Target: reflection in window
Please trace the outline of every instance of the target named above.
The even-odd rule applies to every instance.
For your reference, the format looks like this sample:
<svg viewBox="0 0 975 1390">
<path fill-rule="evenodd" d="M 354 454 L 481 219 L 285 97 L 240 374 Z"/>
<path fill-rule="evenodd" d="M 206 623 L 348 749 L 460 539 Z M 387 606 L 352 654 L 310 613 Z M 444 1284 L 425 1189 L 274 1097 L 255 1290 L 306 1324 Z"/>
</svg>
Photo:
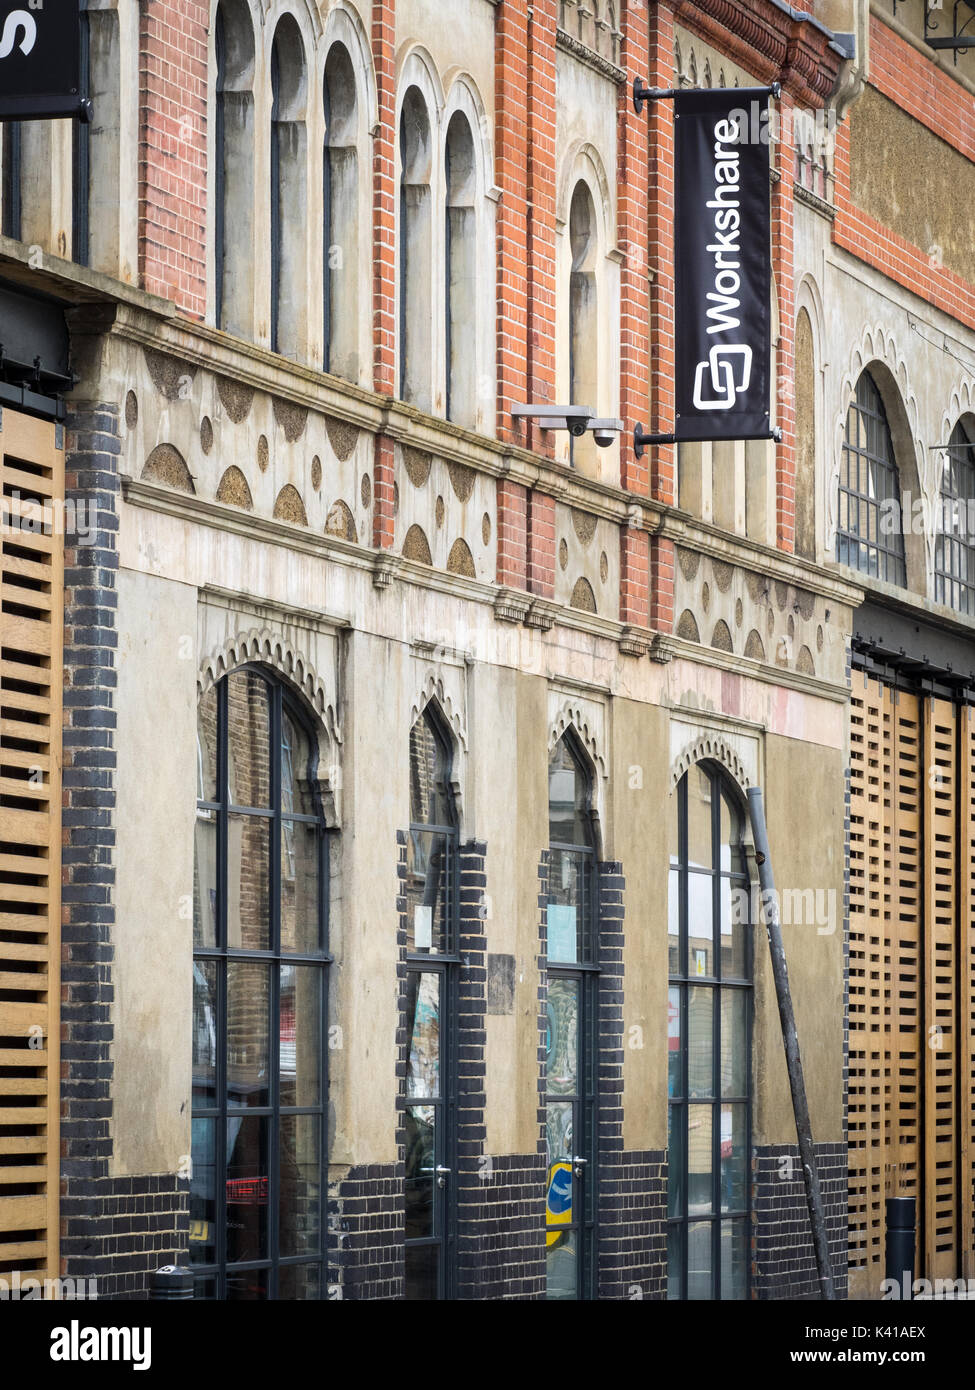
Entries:
<svg viewBox="0 0 975 1390">
<path fill-rule="evenodd" d="M 858 381 L 854 398 L 848 407 L 838 495 L 837 559 L 853 568 L 895 585 L 906 587 L 906 573 L 900 484 L 886 412 L 876 383 L 868 371 L 864 371 Z"/>
<path fill-rule="evenodd" d="M 233 671 L 201 699 L 198 720 L 198 777 L 194 901 L 192 1177 L 190 1199 L 190 1260 L 197 1274 L 197 1296 L 220 1299 L 319 1299 L 324 1292 L 324 1080 L 323 1069 L 327 896 L 327 839 L 316 787 L 315 741 L 281 685 L 255 667 Z"/>
<path fill-rule="evenodd" d="M 549 760 L 549 874 L 547 908 L 547 947 L 546 1138 L 547 1160 L 546 1231 L 547 1270 L 546 1298 L 559 1300 L 592 1298 L 597 1171 L 595 1163 L 595 1045 L 596 859 L 591 776 L 571 731 L 556 743 Z"/>
<path fill-rule="evenodd" d="M 671 856 L 669 916 L 670 982 L 668 993 L 668 1241 L 669 1297 L 673 1299 L 742 1299 L 748 1296 L 750 1089 L 751 966 L 748 889 L 741 812 L 715 767 L 697 763 L 681 780 L 676 795 L 676 854 Z"/>
<path fill-rule="evenodd" d="M 975 420 L 970 415 L 957 423 L 942 456 L 940 502 L 935 543 L 935 600 L 965 614 L 975 613 Z"/>
</svg>

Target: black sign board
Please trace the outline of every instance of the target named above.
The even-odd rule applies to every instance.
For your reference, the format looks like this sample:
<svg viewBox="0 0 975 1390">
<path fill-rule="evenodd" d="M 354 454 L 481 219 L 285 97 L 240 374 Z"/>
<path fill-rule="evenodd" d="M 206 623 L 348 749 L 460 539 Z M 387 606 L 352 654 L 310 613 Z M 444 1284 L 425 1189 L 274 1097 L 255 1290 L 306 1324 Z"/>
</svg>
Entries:
<svg viewBox="0 0 975 1390">
<path fill-rule="evenodd" d="M 675 440 L 770 438 L 770 175 L 767 89 L 680 91 L 675 96 Z"/>
<path fill-rule="evenodd" d="M 88 119 L 89 108 L 80 81 L 80 0 L 0 0 L 0 120 L 26 120 L 73 116 Z"/>
</svg>

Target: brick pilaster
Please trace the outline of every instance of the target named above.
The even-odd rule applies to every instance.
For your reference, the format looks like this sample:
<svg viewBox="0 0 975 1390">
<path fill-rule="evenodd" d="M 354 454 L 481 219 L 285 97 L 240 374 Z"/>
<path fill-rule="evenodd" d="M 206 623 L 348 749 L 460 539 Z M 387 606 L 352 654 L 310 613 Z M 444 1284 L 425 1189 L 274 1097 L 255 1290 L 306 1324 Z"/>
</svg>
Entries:
<svg viewBox="0 0 975 1390">
<path fill-rule="evenodd" d="M 530 401 L 554 401 L 555 387 L 556 274 L 555 269 L 556 130 L 555 47 L 558 0 L 536 0 L 530 12 L 528 38 L 528 294 L 527 386 Z M 538 455 L 553 456 L 554 438 L 533 426 L 530 431 L 530 446 Z"/>
<path fill-rule="evenodd" d="M 169 299 L 187 316 L 203 320 L 206 309 L 207 77 L 209 6 L 198 0 L 146 0 L 140 7 L 139 272 L 144 290 Z"/>
<path fill-rule="evenodd" d="M 552 598 L 554 594 L 556 538 L 555 515 L 555 499 L 533 490 L 528 496 L 528 534 L 527 543 L 528 557 L 527 582 L 530 592 L 545 598 Z"/>
<path fill-rule="evenodd" d="M 396 271 L 396 169 L 395 0 L 376 0 L 372 13 L 372 46 L 380 121 L 373 143 L 373 385 L 375 392 L 391 396 L 399 394 L 396 376 L 397 306 Z M 390 549 L 394 538 L 394 452 L 392 440 L 377 433 L 374 444 L 373 507 L 373 546 Z"/>
<path fill-rule="evenodd" d="M 794 360 L 794 293 L 793 274 L 794 162 L 791 141 L 781 141 L 773 148 L 779 151 L 778 178 L 771 189 L 772 264 L 778 311 L 778 340 L 776 350 L 776 421 L 783 431 L 782 441 L 775 449 L 776 484 L 776 540 L 779 549 L 792 553 L 795 548 L 795 472 L 796 466 Z M 792 130 L 795 103 L 788 93 L 783 92 L 779 104 L 779 113 L 783 130 Z"/>
</svg>

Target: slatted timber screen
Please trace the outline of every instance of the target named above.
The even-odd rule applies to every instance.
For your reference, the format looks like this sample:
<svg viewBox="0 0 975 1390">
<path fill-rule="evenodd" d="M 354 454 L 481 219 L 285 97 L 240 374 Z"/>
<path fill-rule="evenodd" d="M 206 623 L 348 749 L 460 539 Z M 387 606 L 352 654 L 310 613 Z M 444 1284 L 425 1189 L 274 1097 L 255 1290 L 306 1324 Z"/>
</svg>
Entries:
<svg viewBox="0 0 975 1390">
<path fill-rule="evenodd" d="M 858 671 L 853 673 L 851 711 L 849 1121 L 850 1295 L 876 1298 L 884 1272 L 884 1198 L 897 1195 L 916 1198 L 919 1232 L 917 1273 L 933 1280 L 975 1275 L 975 731 L 971 710 L 944 699 L 898 691 Z"/>
<path fill-rule="evenodd" d="M 58 1039 L 59 1035 L 61 730 L 64 466 L 55 425 L 5 409 L 0 412 L 0 490 L 3 494 L 0 533 L 0 1278 L 54 1278 L 58 1275 L 59 1091 Z"/>
</svg>

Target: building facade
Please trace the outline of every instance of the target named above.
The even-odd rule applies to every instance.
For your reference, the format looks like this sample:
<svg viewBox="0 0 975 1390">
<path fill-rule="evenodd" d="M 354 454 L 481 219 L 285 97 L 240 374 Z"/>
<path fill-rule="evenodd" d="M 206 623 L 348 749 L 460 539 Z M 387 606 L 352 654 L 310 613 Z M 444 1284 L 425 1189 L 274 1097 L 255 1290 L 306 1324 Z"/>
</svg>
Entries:
<svg viewBox="0 0 975 1390">
<path fill-rule="evenodd" d="M 143 1297 L 158 1265 L 190 1264 L 200 1299 L 732 1299 L 813 1297 L 817 1279 L 744 793 L 763 789 L 837 1290 L 875 1297 L 883 1274 L 883 1196 L 917 1195 L 924 1274 L 967 1275 L 973 1254 L 970 627 L 969 522 L 946 529 L 944 501 L 971 497 L 973 284 L 964 208 L 972 177 L 966 56 L 930 47 L 919 0 L 831 0 L 809 16 L 775 0 L 611 0 L 305 2 L 118 0 L 82 12 L 94 125 L 43 122 L 3 127 L 0 260 L 4 763 L 0 1007 L 0 1274 L 97 1279 L 100 1297 Z M 674 425 L 673 105 L 664 99 L 634 113 L 632 78 L 658 88 L 782 85 L 772 163 L 773 418 L 783 439 L 632 449 L 634 423 L 665 434 Z M 606 446 L 518 419 L 514 407 L 561 401 L 625 423 Z M 920 163 L 941 181 L 926 208 L 910 190 Z"/>
</svg>

